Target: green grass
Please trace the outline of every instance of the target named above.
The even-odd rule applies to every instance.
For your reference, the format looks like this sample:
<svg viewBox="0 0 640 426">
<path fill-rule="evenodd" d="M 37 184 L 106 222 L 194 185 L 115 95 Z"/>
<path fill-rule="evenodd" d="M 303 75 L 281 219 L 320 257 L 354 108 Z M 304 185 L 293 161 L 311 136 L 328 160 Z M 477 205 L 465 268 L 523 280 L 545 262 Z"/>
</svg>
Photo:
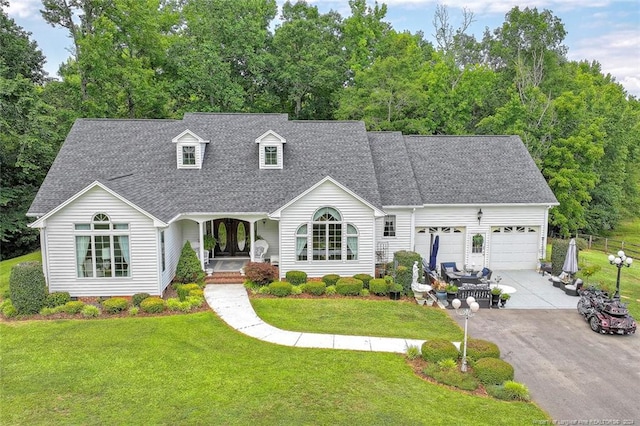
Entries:
<svg viewBox="0 0 640 426">
<path fill-rule="evenodd" d="M 41 252 L 37 251 L 32 253 L 0 262 L 0 296 L 8 292 L 9 284 L 9 279 L 11 270 L 13 266 L 19 263 L 29 261 L 41 261 Z"/>
<path fill-rule="evenodd" d="M 466 425 L 525 424 L 549 418 L 536 405 L 528 403 L 510 403 L 462 393 L 417 378 L 401 354 L 293 348 L 266 343 L 245 336 L 229 328 L 211 312 L 177 316 L 99 320 L 24 321 L 0 323 L 0 351 L 3 367 L 0 389 L 0 424 L 25 425 L 94 424 L 292 424 L 449 424 Z"/>
<path fill-rule="evenodd" d="M 333 299 L 253 298 L 251 302 L 255 310 L 264 321 L 276 327 L 292 331 L 389 337 L 399 337 L 425 340 L 438 337 L 460 342 L 463 338 L 462 329 L 441 309 L 420 306 L 414 303 L 406 303 L 394 301 L 373 301 L 353 299 Z"/>
</svg>

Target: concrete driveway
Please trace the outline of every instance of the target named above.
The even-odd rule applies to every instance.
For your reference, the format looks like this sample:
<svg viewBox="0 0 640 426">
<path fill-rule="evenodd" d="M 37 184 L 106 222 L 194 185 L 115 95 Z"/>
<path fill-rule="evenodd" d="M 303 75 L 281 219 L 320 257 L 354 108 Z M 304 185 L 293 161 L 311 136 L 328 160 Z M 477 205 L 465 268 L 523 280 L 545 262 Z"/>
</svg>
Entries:
<svg viewBox="0 0 640 426">
<path fill-rule="evenodd" d="M 469 336 L 493 341 L 500 347 L 502 358 L 515 367 L 515 380 L 527 385 L 535 402 L 560 424 L 607 424 L 611 425 L 640 424 L 640 335 L 620 336 L 595 334 L 577 310 L 553 309 L 482 309 L 469 322 Z M 464 320 L 453 311 L 448 311 L 462 326 Z"/>
</svg>

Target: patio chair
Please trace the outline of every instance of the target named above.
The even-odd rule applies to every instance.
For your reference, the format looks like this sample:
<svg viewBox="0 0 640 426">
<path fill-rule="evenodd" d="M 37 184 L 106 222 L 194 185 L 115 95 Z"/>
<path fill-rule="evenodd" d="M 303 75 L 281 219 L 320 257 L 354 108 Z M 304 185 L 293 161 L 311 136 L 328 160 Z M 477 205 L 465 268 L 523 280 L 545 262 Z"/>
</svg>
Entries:
<svg viewBox="0 0 640 426">
<path fill-rule="evenodd" d="M 583 280 L 578 278 L 572 284 L 568 284 L 564 286 L 564 290 L 567 295 L 574 296 L 579 296 L 579 291 L 583 286 Z"/>
<path fill-rule="evenodd" d="M 492 274 L 492 270 L 486 267 L 484 267 L 481 272 L 482 273 L 481 277 L 486 280 L 490 280 Z"/>
<path fill-rule="evenodd" d="M 552 276 L 550 279 L 554 287 L 563 288 L 567 279 L 569 278 L 569 274 L 563 271 L 559 276 Z"/>
<path fill-rule="evenodd" d="M 269 244 L 264 240 L 258 240 L 254 242 L 254 261 L 257 262 L 264 262 L 265 256 L 266 253 L 269 247 Z"/>
<path fill-rule="evenodd" d="M 462 272 L 457 267 L 456 262 L 441 262 L 440 267 L 440 273 L 443 278 L 448 282 L 451 280 L 457 279 L 457 275 Z"/>
</svg>

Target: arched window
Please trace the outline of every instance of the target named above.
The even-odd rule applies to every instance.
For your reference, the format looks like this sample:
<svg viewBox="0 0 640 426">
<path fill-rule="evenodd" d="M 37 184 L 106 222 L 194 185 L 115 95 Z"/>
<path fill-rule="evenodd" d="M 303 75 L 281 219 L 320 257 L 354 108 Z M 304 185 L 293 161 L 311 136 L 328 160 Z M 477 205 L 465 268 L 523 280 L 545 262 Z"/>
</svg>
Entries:
<svg viewBox="0 0 640 426">
<path fill-rule="evenodd" d="M 130 277 L 129 229 L 129 225 L 125 223 L 114 223 L 105 213 L 98 213 L 93 216 L 91 223 L 79 223 L 74 226 L 75 231 L 76 251 L 77 277 L 81 278 L 92 277 Z"/>
<path fill-rule="evenodd" d="M 335 209 L 330 207 L 324 207 L 317 210 L 313 217 L 312 234 L 313 260 L 342 260 L 342 238 L 343 226 L 339 212 Z"/>
</svg>

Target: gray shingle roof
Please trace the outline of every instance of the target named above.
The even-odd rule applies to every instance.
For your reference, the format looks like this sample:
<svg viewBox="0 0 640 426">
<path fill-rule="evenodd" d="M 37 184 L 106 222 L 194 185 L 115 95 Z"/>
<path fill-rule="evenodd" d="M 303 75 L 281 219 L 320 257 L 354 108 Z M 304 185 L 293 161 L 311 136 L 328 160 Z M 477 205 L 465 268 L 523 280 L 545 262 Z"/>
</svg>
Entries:
<svg viewBox="0 0 640 426">
<path fill-rule="evenodd" d="M 289 121 L 285 114 L 186 114 L 183 120 L 139 120 L 83 119 L 76 121 L 42 185 L 28 213 L 32 215 L 46 214 L 96 180 L 161 220 L 167 221 L 181 213 L 214 212 L 273 212 L 328 175 L 376 207 L 399 205 L 487 203 L 555 203 L 555 198 L 519 138 L 504 136 L 440 137 L 404 137 L 398 132 L 366 132 L 363 122 L 321 121 Z M 194 170 L 176 169 L 176 146 L 171 140 L 187 129 L 208 141 L 202 169 Z M 286 139 L 284 147 L 284 168 L 280 170 L 260 170 L 258 163 L 258 147 L 254 139 L 271 129 Z"/>
</svg>

